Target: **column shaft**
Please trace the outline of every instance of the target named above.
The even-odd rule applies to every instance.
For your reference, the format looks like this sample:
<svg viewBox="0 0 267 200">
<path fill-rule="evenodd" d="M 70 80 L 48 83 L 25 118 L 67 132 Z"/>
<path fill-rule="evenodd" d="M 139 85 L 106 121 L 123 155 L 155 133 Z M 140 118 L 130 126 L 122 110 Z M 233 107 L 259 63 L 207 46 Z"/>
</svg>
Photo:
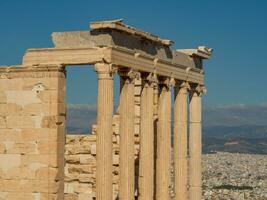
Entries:
<svg viewBox="0 0 267 200">
<path fill-rule="evenodd" d="M 134 200 L 134 191 L 135 175 L 134 170 L 135 166 L 134 161 L 134 119 L 135 115 L 134 110 L 134 80 L 128 77 L 122 76 L 121 79 L 122 79 L 121 83 L 120 106 L 119 112 L 120 116 L 120 171 L 119 194 L 119 199 Z"/>
<path fill-rule="evenodd" d="M 175 89 L 174 112 L 174 157 L 175 179 L 175 200 L 184 200 L 188 199 L 188 195 L 187 188 L 188 182 L 187 153 L 187 105 L 188 89 L 185 84 L 184 82 L 183 85 L 177 85 Z"/>
<path fill-rule="evenodd" d="M 189 157 L 190 155 L 189 162 L 189 199 L 192 200 L 200 200 L 202 195 L 202 191 L 201 168 L 201 161 L 202 143 L 202 139 L 201 134 L 202 136 L 201 123 L 201 97 L 196 91 L 192 91 L 190 95 L 190 125 L 189 146 Z"/>
<path fill-rule="evenodd" d="M 171 153 L 171 92 L 165 84 L 161 85 L 160 83 L 159 88 L 159 94 L 158 111 L 157 134 L 157 141 L 156 148 L 157 146 L 156 155 L 156 199 L 159 200 L 165 199 L 168 200 L 169 198 L 170 173 Z"/>
<path fill-rule="evenodd" d="M 139 165 L 139 180 L 138 178 L 139 195 L 138 200 L 153 200 L 154 196 L 154 130 L 153 107 L 153 85 L 147 81 L 142 80 L 141 103 L 141 119 L 140 142 Z"/>
<path fill-rule="evenodd" d="M 96 196 L 97 200 L 110 200 L 113 198 L 112 181 L 113 168 L 112 149 L 112 128 L 113 106 L 113 79 L 112 74 L 110 70 L 110 66 L 106 64 L 102 63 L 96 63 L 95 68 L 98 73 L 98 89 L 97 122 L 97 161 L 96 184 Z"/>
</svg>

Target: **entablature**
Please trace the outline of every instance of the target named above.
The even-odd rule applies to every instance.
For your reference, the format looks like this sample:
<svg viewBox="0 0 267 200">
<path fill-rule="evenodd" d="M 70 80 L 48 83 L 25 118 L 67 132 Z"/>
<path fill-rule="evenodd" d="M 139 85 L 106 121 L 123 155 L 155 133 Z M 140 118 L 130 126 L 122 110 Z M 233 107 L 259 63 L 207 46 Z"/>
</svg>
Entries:
<svg viewBox="0 0 267 200">
<path fill-rule="evenodd" d="M 23 67 L 29 67 L 29 69 L 33 67 L 40 67 L 45 65 L 49 66 L 84 65 L 93 65 L 100 62 L 107 63 L 117 67 L 128 68 L 136 71 L 148 73 L 153 73 L 160 76 L 170 77 L 179 80 L 199 84 L 203 84 L 204 78 L 203 64 L 202 60 L 210 58 L 213 49 L 201 46 L 196 49 L 190 49 L 172 50 L 170 46 L 174 43 L 171 40 L 163 39 L 157 36 L 123 24 L 122 20 L 115 20 L 109 21 L 95 22 L 91 23 L 91 30 L 87 31 L 65 32 L 53 33 L 52 37 L 55 47 L 53 48 L 28 49 L 23 58 Z"/>
<path fill-rule="evenodd" d="M 28 66 L 33 66 L 49 64 L 54 64 L 66 66 L 67 65 L 83 65 L 94 64 L 100 62 L 104 62 L 109 63 L 115 65 L 119 67 L 126 67 L 143 72 L 155 73 L 160 76 L 165 76 L 172 77 L 176 79 L 185 80 L 196 83 L 203 83 L 204 75 L 202 70 L 182 62 L 180 63 L 176 63 L 169 60 L 166 60 L 143 54 L 137 53 L 134 51 L 123 48 L 117 47 L 105 47 L 101 48 L 61 48 L 39 49 L 29 49 L 26 53 L 23 59 L 23 65 Z"/>
</svg>

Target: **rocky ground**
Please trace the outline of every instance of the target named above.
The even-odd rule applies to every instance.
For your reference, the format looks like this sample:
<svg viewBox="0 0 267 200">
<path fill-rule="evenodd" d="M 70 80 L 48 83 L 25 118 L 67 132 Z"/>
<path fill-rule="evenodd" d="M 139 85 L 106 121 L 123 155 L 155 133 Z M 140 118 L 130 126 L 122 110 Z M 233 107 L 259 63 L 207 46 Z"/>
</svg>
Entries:
<svg viewBox="0 0 267 200">
<path fill-rule="evenodd" d="M 217 153 L 215 154 L 209 154 L 203 155 L 203 199 L 208 200 L 267 200 L 267 155 L 240 154 L 228 153 Z"/>
</svg>

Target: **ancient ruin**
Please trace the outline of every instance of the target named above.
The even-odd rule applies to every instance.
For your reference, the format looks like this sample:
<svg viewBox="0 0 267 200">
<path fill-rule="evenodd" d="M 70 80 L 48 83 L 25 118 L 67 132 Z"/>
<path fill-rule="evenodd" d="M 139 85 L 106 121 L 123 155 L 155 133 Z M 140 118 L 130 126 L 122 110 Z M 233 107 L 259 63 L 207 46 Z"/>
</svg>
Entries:
<svg viewBox="0 0 267 200">
<path fill-rule="evenodd" d="M 104 200 L 118 199 L 123 200 L 164 200 L 170 199 L 169 187 L 170 183 L 171 147 L 173 147 L 175 181 L 174 192 L 175 200 L 201 200 L 201 95 L 205 93 L 204 80 L 203 59 L 209 59 L 213 50 L 203 46 L 193 49 L 171 50 L 172 41 L 166 40 L 126 25 L 121 20 L 96 22 L 90 23 L 90 31 L 63 32 L 51 34 L 55 48 L 27 49 L 21 66 L 0 66 L 0 199 L 11 200 L 87 200 L 91 199 Z M 92 65 L 98 76 L 97 124 L 94 128 L 94 134 L 89 136 L 71 136 L 67 138 L 66 153 L 65 148 L 66 132 L 65 128 L 66 114 L 65 96 L 66 86 L 66 71 L 65 67 L 70 65 Z M 117 74 L 120 78 L 120 94 L 119 107 L 116 114 L 113 109 L 113 78 Z M 172 101 L 172 89 L 174 93 L 174 100 Z M 172 121 L 172 111 L 175 117 Z M 65 168 L 65 155 L 67 163 Z M 171 135 L 173 131 L 173 142 Z"/>
</svg>

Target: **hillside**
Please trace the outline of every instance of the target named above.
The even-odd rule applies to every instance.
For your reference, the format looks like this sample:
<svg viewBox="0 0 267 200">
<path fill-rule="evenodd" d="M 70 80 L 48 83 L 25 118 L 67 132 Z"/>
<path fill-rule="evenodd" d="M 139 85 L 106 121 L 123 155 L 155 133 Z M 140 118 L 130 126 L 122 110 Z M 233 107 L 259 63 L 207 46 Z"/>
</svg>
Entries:
<svg viewBox="0 0 267 200">
<path fill-rule="evenodd" d="M 263 154 L 267 154 L 267 104 L 261 104 L 259 105 L 235 105 L 220 107 L 206 107 L 203 111 L 203 153 L 211 153 L 215 151 L 220 151 L 236 153 Z M 92 124 L 95 123 L 96 115 L 96 106 L 88 104 L 78 105 L 80 104 L 68 104 L 67 123 L 67 127 L 68 133 L 74 134 L 77 133 L 90 133 Z"/>
<path fill-rule="evenodd" d="M 248 125 L 244 126 L 230 127 L 225 126 L 203 127 L 203 153 L 210 153 L 216 151 L 220 151 L 236 153 L 244 153 L 263 154 L 267 154 L 267 126 L 258 126 Z"/>
</svg>

